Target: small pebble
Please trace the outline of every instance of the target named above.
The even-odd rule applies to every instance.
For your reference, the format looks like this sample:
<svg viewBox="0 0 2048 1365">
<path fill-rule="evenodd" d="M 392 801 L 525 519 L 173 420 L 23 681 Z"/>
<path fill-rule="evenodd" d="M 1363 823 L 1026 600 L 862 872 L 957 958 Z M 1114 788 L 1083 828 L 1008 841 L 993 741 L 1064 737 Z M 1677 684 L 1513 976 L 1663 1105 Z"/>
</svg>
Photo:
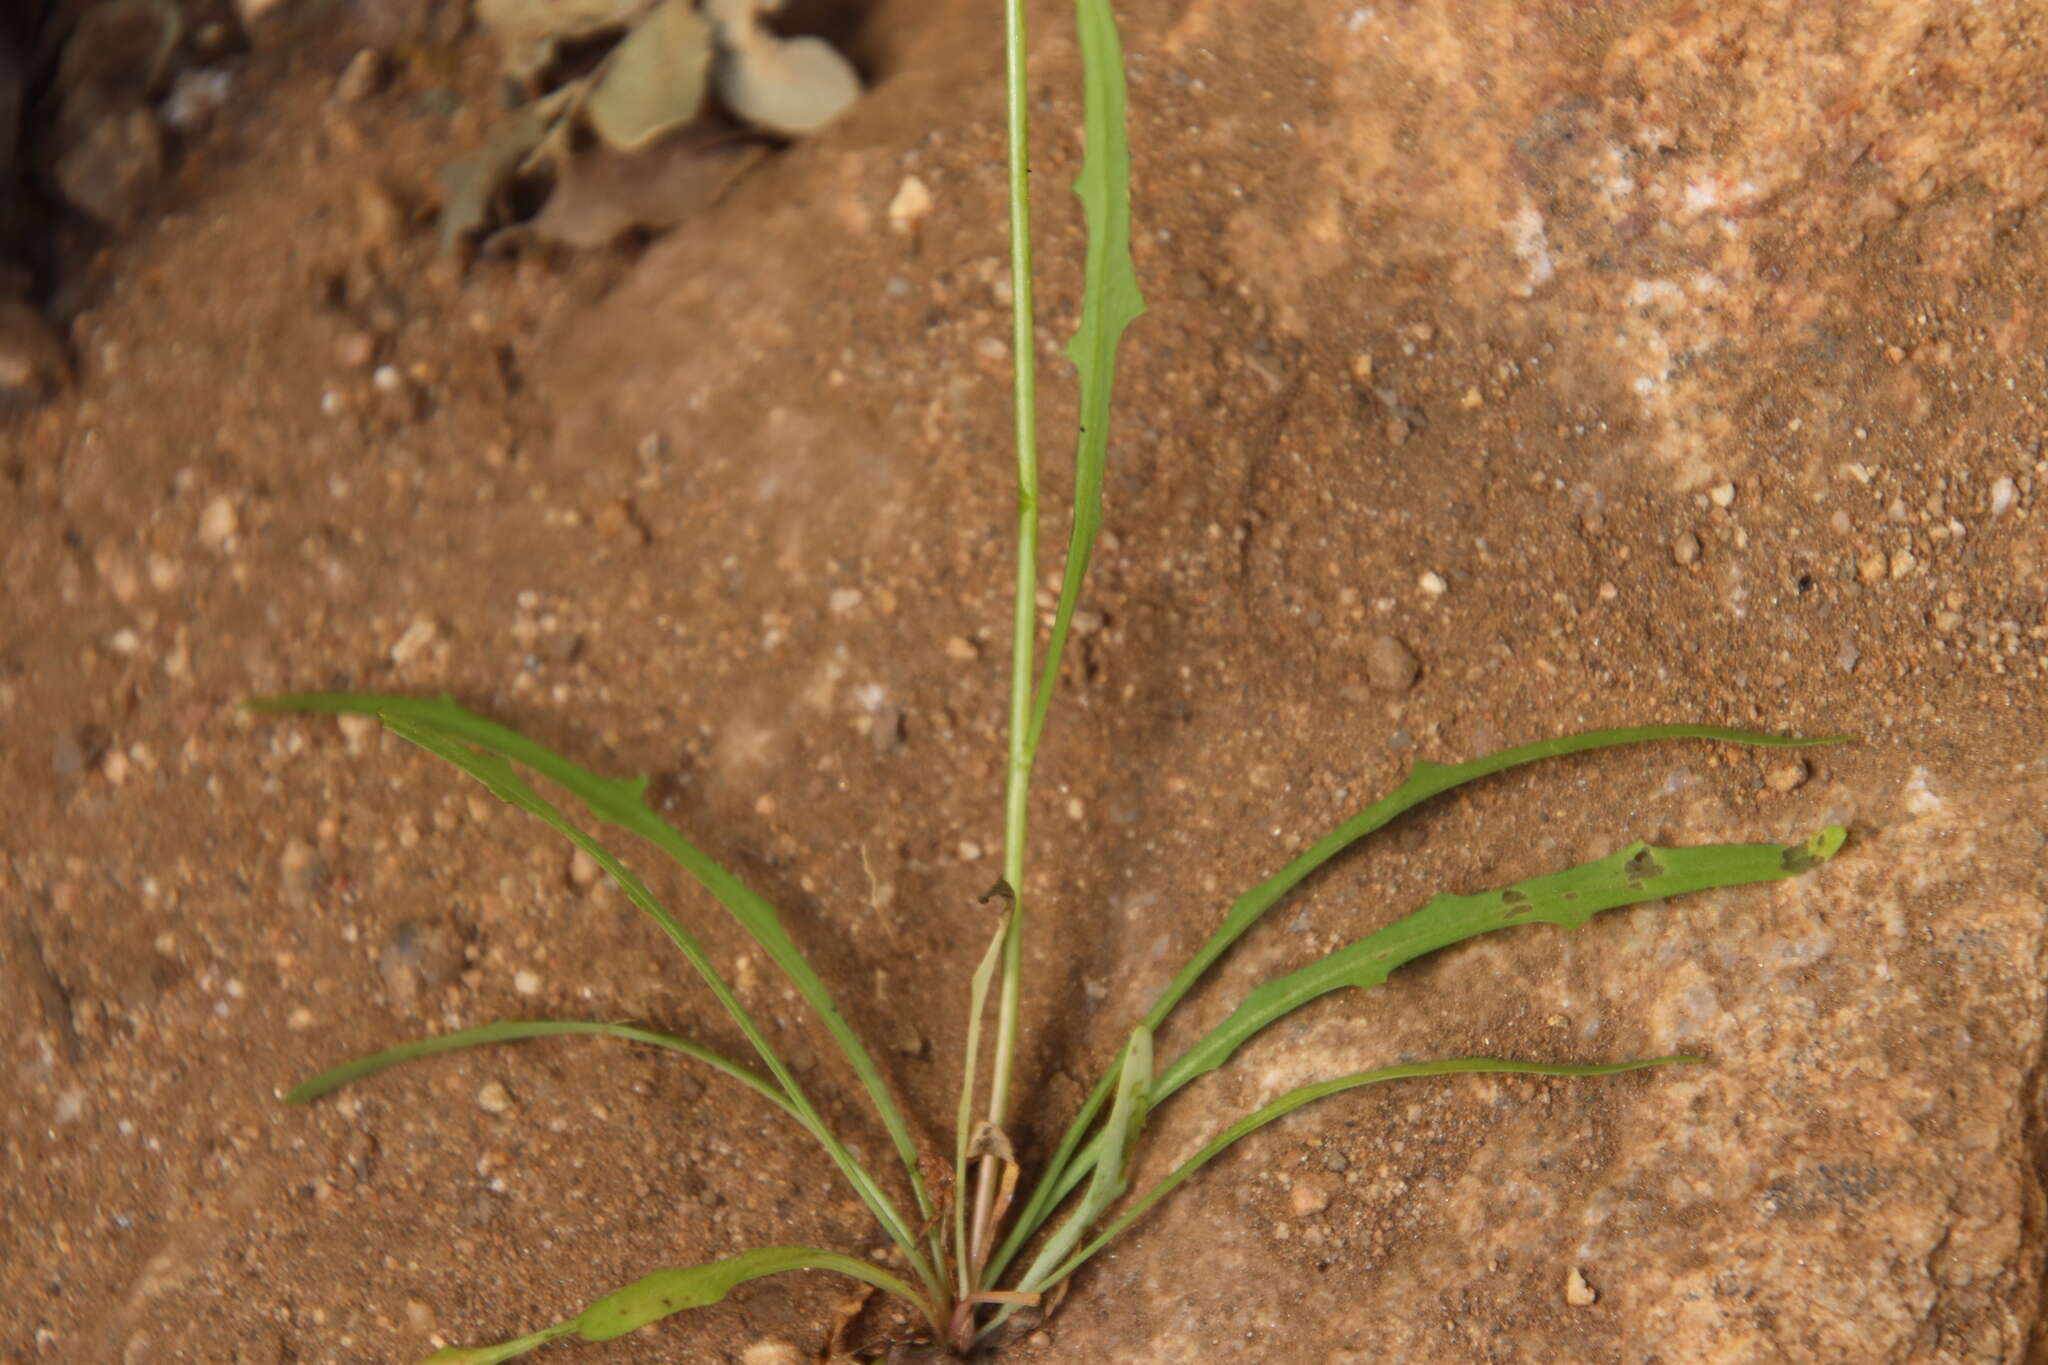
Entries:
<svg viewBox="0 0 2048 1365">
<path fill-rule="evenodd" d="M 239 527 L 237 511 L 231 499 L 224 495 L 215 498 L 207 504 L 201 515 L 198 530 L 200 541 L 210 549 L 221 550 L 237 534 Z"/>
<path fill-rule="evenodd" d="M 1892 553 L 1889 560 L 1889 576 L 1896 581 L 1912 574 L 1917 567 L 1918 562 L 1916 557 L 1910 550 L 1901 549 Z"/>
<path fill-rule="evenodd" d="M 1860 581 L 1866 584 L 1874 584 L 1885 577 L 1887 570 L 1886 556 L 1881 552 L 1874 552 L 1859 559 L 1857 566 L 1857 575 Z"/>
<path fill-rule="evenodd" d="M 1379 635 L 1368 644 L 1366 663 L 1367 678 L 1371 685 L 1381 691 L 1398 693 L 1407 691 L 1415 684 L 1420 672 L 1420 661 L 1401 641 L 1390 635 Z"/>
<path fill-rule="evenodd" d="M 576 888 L 586 890 L 596 884 L 602 874 L 602 869 L 596 860 L 580 846 L 572 850 L 567 871 L 568 881 Z"/>
<path fill-rule="evenodd" d="M 1770 770 L 1764 781 L 1770 789 L 1781 794 L 1793 791 L 1806 782 L 1810 775 L 1810 767 L 1804 760 L 1793 760 Z"/>
<path fill-rule="evenodd" d="M 106 114 L 57 158 L 50 173 L 65 198 L 72 204 L 107 226 L 122 226 L 139 220 L 163 177 L 166 159 L 165 136 L 151 111 L 138 105 L 123 112 Z"/>
<path fill-rule="evenodd" d="M 484 1112 L 494 1115 L 502 1116 L 507 1114 L 513 1109 L 513 1099 L 505 1086 L 496 1080 L 485 1083 L 477 1093 L 477 1103 Z"/>
<path fill-rule="evenodd" d="M 958 662 L 971 662 L 977 660 L 980 655 L 979 649 L 974 642 L 962 636 L 955 635 L 947 638 L 943 647 L 948 658 Z"/>
<path fill-rule="evenodd" d="M 1446 581 L 1434 571 L 1422 573 L 1418 581 L 1418 585 L 1425 594 L 1433 597 L 1442 596 L 1447 590 Z"/>
<path fill-rule="evenodd" d="M 980 860 L 983 855 L 983 849 L 977 842 L 970 840 L 962 840 L 957 847 L 956 853 L 961 862 L 972 863 Z"/>
<path fill-rule="evenodd" d="M 382 63 L 379 53 L 369 47 L 357 52 L 338 77 L 333 94 L 336 102 L 346 105 L 358 103 L 376 92 L 383 76 Z"/>
<path fill-rule="evenodd" d="M 806 1365 L 804 1354 L 796 1347 L 780 1339 L 764 1338 L 747 1347 L 740 1357 L 741 1365 Z"/>
<path fill-rule="evenodd" d="M 1312 1179 L 1304 1179 L 1296 1183 L 1290 1194 L 1290 1205 L 1296 1217 L 1306 1218 L 1323 1212 L 1330 1204 L 1330 1193 L 1323 1181 Z"/>
<path fill-rule="evenodd" d="M 1565 1300 L 1571 1307 L 1589 1307 L 1597 1302 L 1598 1294 L 1587 1282 L 1581 1270 L 1575 1266 L 1569 1272 L 1565 1286 Z"/>
<path fill-rule="evenodd" d="M 382 726 L 377 717 L 352 714 L 337 716 L 338 727 L 343 736 L 345 745 L 351 755 L 360 755 Z"/>
<path fill-rule="evenodd" d="M 916 174 L 905 177 L 887 209 L 887 215 L 892 228 L 899 232 L 909 232 L 933 209 L 933 198 L 926 184 Z"/>
<path fill-rule="evenodd" d="M 605 538 L 625 540 L 645 544 L 649 537 L 634 514 L 630 504 L 623 500 L 612 500 L 598 507 L 592 516 L 592 525 Z"/>
<path fill-rule="evenodd" d="M 370 365 L 375 353 L 375 340 L 368 332 L 352 331 L 338 338 L 334 344 L 333 354 L 337 363 L 348 369 L 358 370 Z"/>
<path fill-rule="evenodd" d="M 1736 497 L 1736 486 L 1731 482 L 1724 481 L 1711 489 L 1709 493 L 1710 499 L 1715 506 L 1725 509 L 1733 505 Z"/>
<path fill-rule="evenodd" d="M 1412 426 L 1405 417 L 1394 415 L 1387 418 L 1384 429 L 1389 442 L 1396 446 L 1404 445 L 1412 433 Z"/>
<path fill-rule="evenodd" d="M 834 614 L 845 614 L 858 607 L 864 599 L 864 594 L 861 589 L 853 587 L 842 587 L 831 590 L 828 599 L 828 608 Z"/>
<path fill-rule="evenodd" d="M 541 988 L 541 981 L 533 971 L 523 969 L 515 972 L 513 980 L 514 988 L 519 995 L 529 997 L 539 995 Z"/>
<path fill-rule="evenodd" d="M 1702 549 L 1701 542 L 1694 533 L 1687 531 L 1679 534 L 1671 543 L 1671 554 L 1675 563 L 1682 566 L 1689 566 L 1700 560 Z"/>
<path fill-rule="evenodd" d="M 303 908 L 310 903 L 324 877 L 324 867 L 314 848 L 302 838 L 294 835 L 287 840 L 280 859 L 279 885 L 281 894 L 286 904 L 294 908 Z"/>
<path fill-rule="evenodd" d="M 401 667 L 409 663 L 427 649 L 438 636 L 438 626 L 432 619 L 422 617 L 414 620 L 388 650 L 392 664 Z"/>
<path fill-rule="evenodd" d="M 2017 496 L 2017 485 L 2011 477 L 2001 477 L 1993 483 L 1990 501 L 1990 513 L 1995 517 L 2003 515 L 2014 506 Z"/>
<path fill-rule="evenodd" d="M 158 112 L 164 123 L 182 135 L 191 136 L 203 131 L 212 121 L 215 114 L 229 103 L 233 92 L 234 78 L 231 72 L 217 68 L 197 68 L 180 73 L 174 83 L 170 93 L 159 106 Z"/>
<path fill-rule="evenodd" d="M 359 182 L 356 192 L 357 248 L 368 253 L 390 246 L 398 240 L 405 226 L 406 213 L 389 189 L 375 179 Z"/>
</svg>

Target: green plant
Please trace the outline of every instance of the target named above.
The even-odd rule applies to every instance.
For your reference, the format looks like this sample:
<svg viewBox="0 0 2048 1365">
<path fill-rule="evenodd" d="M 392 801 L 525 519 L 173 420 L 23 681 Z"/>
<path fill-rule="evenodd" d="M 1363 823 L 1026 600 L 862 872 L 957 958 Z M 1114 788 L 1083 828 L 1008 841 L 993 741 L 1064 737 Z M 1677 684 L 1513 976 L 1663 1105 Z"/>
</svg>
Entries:
<svg viewBox="0 0 2048 1365">
<path fill-rule="evenodd" d="M 987 899 L 1000 902 L 999 925 L 972 979 L 950 1181 L 937 1181 L 867 1048 L 845 1022 L 769 904 L 669 825 L 643 801 L 644 782 L 605 779 L 449 700 L 338 694 L 288 696 L 256 703 L 264 709 L 364 714 L 471 775 L 499 798 L 540 818 L 586 852 L 673 941 L 755 1050 L 764 1073 L 667 1034 L 600 1022 L 502 1022 L 413 1043 L 321 1073 L 286 1097 L 302 1103 L 397 1062 L 474 1045 L 565 1033 L 601 1035 L 668 1047 L 766 1097 L 821 1146 L 892 1241 L 905 1271 L 803 1246 L 756 1249 L 702 1265 L 661 1270 L 536 1333 L 492 1347 L 438 1350 L 431 1361 L 499 1362 L 562 1336 L 604 1341 L 672 1313 L 718 1301 L 736 1284 L 784 1270 L 823 1269 L 851 1276 L 898 1298 L 921 1316 L 939 1349 L 960 1352 L 995 1343 L 1007 1317 L 1044 1305 L 1090 1257 L 1229 1145 L 1305 1104 L 1361 1086 L 1403 1078 L 1475 1073 L 1593 1076 L 1698 1059 L 1672 1056 L 1581 1066 L 1474 1057 L 1364 1071 L 1293 1090 L 1231 1125 L 1103 1226 L 1122 1195 L 1149 1112 L 1288 1012 L 1337 989 L 1374 987 L 1400 965 L 1479 934 L 1532 922 L 1575 928 L 1598 912 L 1703 889 L 1776 880 L 1806 872 L 1842 847 L 1838 826 L 1793 843 L 1662 848 L 1636 842 L 1581 866 L 1474 895 L 1439 895 L 1412 913 L 1248 994 L 1229 1016 L 1163 1066 L 1154 1065 L 1154 1038 L 1187 992 L 1276 902 L 1347 847 L 1423 801 L 1471 781 L 1544 758 L 1651 740 L 1694 739 L 1773 747 L 1825 743 L 1694 724 L 1605 730 L 1534 742 L 1457 765 L 1418 762 L 1397 790 L 1372 803 L 1232 904 L 1221 924 L 1138 1023 L 1017 1205 L 1021 1169 L 1006 1133 L 1019 1019 L 1020 946 L 1026 923 L 1025 828 L 1031 773 L 1099 523 L 1116 345 L 1143 307 L 1129 258 L 1129 197 L 1121 53 L 1106 0 L 1077 0 L 1086 86 L 1085 159 L 1078 187 L 1089 229 L 1082 321 L 1068 353 L 1080 374 L 1081 400 L 1072 532 L 1058 604 L 1042 658 L 1035 615 L 1038 509 L 1029 209 L 1025 189 L 1024 43 L 1019 0 L 1007 7 L 1018 483 L 1018 544 L 1003 873 Z M 519 774 L 523 768 L 574 796 L 588 819 L 640 836 L 674 861 L 736 918 L 819 1017 L 867 1094 L 903 1167 L 895 1193 L 826 1124 L 785 1062 L 689 931 L 606 846 Z M 995 1012 L 986 1088 L 980 1082 L 985 1018 Z M 1036 1238 L 1036 1253 L 1020 1272 L 1008 1272 Z"/>
</svg>

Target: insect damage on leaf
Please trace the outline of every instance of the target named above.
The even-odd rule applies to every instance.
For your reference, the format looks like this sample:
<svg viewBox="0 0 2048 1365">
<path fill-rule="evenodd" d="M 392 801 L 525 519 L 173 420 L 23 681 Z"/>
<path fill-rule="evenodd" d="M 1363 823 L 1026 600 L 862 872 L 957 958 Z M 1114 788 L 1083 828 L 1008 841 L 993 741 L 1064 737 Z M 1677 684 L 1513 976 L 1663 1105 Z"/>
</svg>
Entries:
<svg viewBox="0 0 2048 1365">
<path fill-rule="evenodd" d="M 1654 850 L 1646 846 L 1626 861 L 1623 871 L 1631 886 L 1638 887 L 1644 882 L 1664 876 L 1667 869 L 1657 860 Z"/>
</svg>

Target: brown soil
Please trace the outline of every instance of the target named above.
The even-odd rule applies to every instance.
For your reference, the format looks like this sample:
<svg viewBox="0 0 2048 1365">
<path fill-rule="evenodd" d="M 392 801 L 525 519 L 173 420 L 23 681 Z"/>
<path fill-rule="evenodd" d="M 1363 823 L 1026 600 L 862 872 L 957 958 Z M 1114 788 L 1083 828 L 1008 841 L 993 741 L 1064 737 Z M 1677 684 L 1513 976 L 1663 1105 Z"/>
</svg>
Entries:
<svg viewBox="0 0 2048 1365">
<path fill-rule="evenodd" d="M 867 1249 L 878 1237 L 820 1158 L 768 1108 L 658 1055 L 581 1040 L 472 1053 L 389 1074 L 306 1110 L 275 1098 L 312 1069 L 419 1034 L 506 1017 L 626 1017 L 742 1047 L 658 935 L 539 828 L 392 740 L 237 707 L 283 689 L 447 691 L 604 772 L 651 774 L 666 814 L 775 901 L 933 1141 L 942 1144 L 1000 827 L 1010 503 L 998 37 L 990 5 L 881 0 L 858 28 L 876 90 L 843 126 L 772 158 L 702 219 L 644 249 L 452 264 L 435 255 L 432 177 L 496 109 L 487 41 L 399 53 L 392 83 L 358 107 L 329 97 L 368 19 L 325 10 L 258 47 L 219 123 L 187 146 L 160 215 L 94 261 L 73 390 L 0 430 L 0 982 L 9 1029 L 0 1061 L 0 1360 L 396 1361 L 546 1323 L 648 1269 L 773 1242 Z M 1928 783 L 1971 832 L 1969 864 L 1896 890 L 1909 929 L 1889 940 L 1877 900 L 1828 911 L 1834 956 L 1768 980 L 1749 917 L 1811 927 L 1798 898 L 1725 897 L 1450 954 L 1371 995 L 1326 1001 L 1164 1113 L 1153 1168 L 1281 1084 L 1396 1059 L 1480 1052 L 1589 1061 L 1666 1050 L 1680 969 L 1763 1012 L 1899 1059 L 1895 1085 L 1817 1061 L 1783 1103 L 1857 1151 L 1856 1097 L 1950 1076 L 1926 1029 L 2022 1041 L 1983 1077 L 2011 1111 L 1986 1122 L 2018 1248 L 1939 1288 L 1867 1357 L 1839 1349 L 1801 1266 L 1887 1198 L 1865 1186 L 1714 1188 L 1676 1214 L 1664 1184 L 1629 1206 L 1638 1245 L 1710 1244 L 1717 1217 L 1769 1224 L 1790 1300 L 1746 1299 L 1735 1359 L 2022 1359 L 2034 1318 L 2039 1204 L 2028 1158 L 2039 974 L 2005 948 L 2041 931 L 2027 903 L 1967 957 L 1985 887 L 2039 906 L 2048 563 L 2039 510 L 2048 236 L 2027 6 L 1991 7 L 1978 29 L 1776 30 L 1768 16 L 1540 6 L 1514 17 L 1149 1 L 1130 6 L 1140 270 L 1152 306 L 1128 340 L 1101 552 L 1038 776 L 1020 1144 L 1040 1155 L 1127 1027 L 1230 899 L 1424 757 L 1446 760 L 1586 726 L 1684 719 L 1863 737 L 1776 781 L 1783 759 L 1697 745 L 1603 754 L 1504 778 L 1410 818 L 1279 910 L 1190 1011 L 1214 1020 L 1248 984 L 1359 934 L 1440 888 L 1491 886 L 1640 838 L 1787 838 L 1847 817 L 1869 868 Z M 1247 1143 L 1094 1268 L 1023 1361 L 1666 1360 L 1618 1249 L 1591 1307 L 1566 1302 L 1565 1280 L 1667 1080 L 1427 1085 L 1338 1099 Z M 1078 253 L 1075 49 L 1063 7 L 1041 5 L 1037 108 L 1049 502 L 1062 498 Z M 798 1276 L 609 1347 L 555 1347 L 561 1360 L 728 1361 L 768 1338 L 817 1349 L 843 1289 Z M 662 876 L 842 1125 L 883 1152 L 822 1036 L 701 896 Z M 1552 1237 L 1484 1247 L 1451 1192 L 1539 1184 Z M 1778 1094 L 1769 1071 L 1697 1093 L 1680 1132 L 1735 1135 Z M 1878 944 L 1931 1023 L 1853 1024 Z M 1366 662 L 1386 634 L 1422 660 L 1412 689 L 1377 691 Z M 1835 48 L 1864 54 L 1815 123 L 1794 117 Z M 885 210 L 913 173 L 936 206 L 908 233 Z M 1682 1248 L 1643 1257 L 1660 1274 L 1693 1274 Z"/>
</svg>

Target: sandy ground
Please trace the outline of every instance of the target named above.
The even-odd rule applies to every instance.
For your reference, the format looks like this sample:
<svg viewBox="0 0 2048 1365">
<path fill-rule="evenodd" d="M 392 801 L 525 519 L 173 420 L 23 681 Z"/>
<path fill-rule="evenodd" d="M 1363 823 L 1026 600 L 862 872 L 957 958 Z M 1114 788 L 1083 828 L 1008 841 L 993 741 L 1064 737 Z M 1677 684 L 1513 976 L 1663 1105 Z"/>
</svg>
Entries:
<svg viewBox="0 0 2048 1365">
<path fill-rule="evenodd" d="M 1140 1180 L 1282 1086 L 1385 1062 L 1477 1052 L 1584 1061 L 1696 1049 L 1711 1067 L 1601 1081 L 1435 1081 L 1332 1100 L 1246 1143 L 1096 1265 L 1021 1361 L 2026 1361 L 2040 1312 L 2048 536 L 2042 529 L 2047 37 L 2033 5 L 1776 7 L 1193 4 L 1129 6 L 1140 272 L 1152 309 L 1129 335 L 1098 566 L 1039 772 L 1020 1145 L 1040 1155 L 1124 1032 L 1229 901 L 1407 769 L 1587 726 L 1689 720 L 1861 737 L 1801 762 L 1703 744 L 1615 752 L 1521 772 L 1416 813 L 1284 904 L 1189 1007 L 1190 1023 L 1443 889 L 1476 890 L 1648 839 L 1785 840 L 1841 820 L 1852 844 L 1813 878 L 1612 915 L 1577 934 L 1516 930 L 1306 1011 L 1163 1111 Z M 878 1236 L 779 1115 L 662 1057 L 579 1039 L 435 1060 L 305 1110 L 275 1096 L 312 1069 L 416 1035 L 506 1017 L 624 1017 L 743 1047 L 652 929 L 539 829 L 388 738 L 237 707 L 284 688 L 446 691 L 606 772 L 649 774 L 666 814 L 777 902 L 932 1142 L 942 1144 L 1000 827 L 1010 502 L 998 36 L 986 5 L 881 0 L 853 30 L 875 89 L 841 126 L 766 161 L 701 218 L 645 248 L 449 263 L 433 243 L 434 172 L 480 138 L 495 107 L 488 41 L 395 44 L 366 4 L 314 10 L 240 61 L 232 103 L 182 148 L 160 212 L 90 262 L 70 390 L 0 429 L 0 1092 L 0 1360 L 391 1362 L 549 1322 L 647 1269 L 772 1242 L 868 1249 Z M 1057 354 L 1076 313 L 1078 82 L 1065 10 L 1037 8 L 1047 475 L 1058 502 L 1073 398 Z M 764 1361 L 821 1347 L 842 1286 L 787 1278 L 613 1346 L 553 1348 L 560 1360 Z M 701 896 L 661 876 L 840 1124 L 883 1151 L 821 1035 Z M 332 90 L 365 43 L 391 43 L 391 79 L 353 104 Z M 905 231 L 886 212 L 913 175 L 933 205 Z M 1420 662 L 1412 680 L 1371 667 L 1387 636 Z"/>
</svg>

